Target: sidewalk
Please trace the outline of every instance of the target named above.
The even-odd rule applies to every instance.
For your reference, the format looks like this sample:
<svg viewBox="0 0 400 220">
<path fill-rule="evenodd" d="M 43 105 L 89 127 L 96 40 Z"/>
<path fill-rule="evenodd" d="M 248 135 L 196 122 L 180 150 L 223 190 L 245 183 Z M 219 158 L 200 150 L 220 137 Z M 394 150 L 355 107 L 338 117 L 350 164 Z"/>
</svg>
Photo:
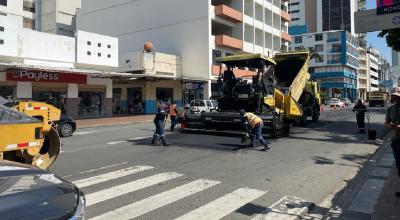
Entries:
<svg viewBox="0 0 400 220">
<path fill-rule="evenodd" d="M 98 126 L 111 125 L 129 124 L 132 123 L 147 122 L 151 121 L 154 119 L 154 115 L 138 115 L 134 116 L 120 116 L 104 118 L 88 119 L 86 119 L 76 120 L 77 128 L 94 127 Z"/>
<path fill-rule="evenodd" d="M 384 187 L 377 204 L 372 215 L 371 220 L 383 220 L 381 219 L 389 220 L 393 219 L 394 220 L 400 220 L 400 198 L 395 197 L 395 192 L 400 190 L 400 179 L 397 175 L 397 168 L 394 166 L 389 175 L 385 183 Z"/>
</svg>

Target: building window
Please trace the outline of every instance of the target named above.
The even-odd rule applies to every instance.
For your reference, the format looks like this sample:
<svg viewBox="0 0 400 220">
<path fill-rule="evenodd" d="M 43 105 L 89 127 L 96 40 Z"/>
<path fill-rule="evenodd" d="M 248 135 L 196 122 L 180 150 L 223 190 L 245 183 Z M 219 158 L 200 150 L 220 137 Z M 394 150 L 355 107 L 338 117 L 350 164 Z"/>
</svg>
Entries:
<svg viewBox="0 0 400 220">
<path fill-rule="evenodd" d="M 5 13 L 0 12 L 0 16 L 7 16 L 7 14 Z"/>
<path fill-rule="evenodd" d="M 24 0 L 23 3 L 23 10 L 28 12 L 35 13 L 35 3 L 31 1 L 28 1 Z"/>
<path fill-rule="evenodd" d="M 295 10 L 291 11 L 291 14 L 295 13 L 299 13 L 299 10 Z"/>
<path fill-rule="evenodd" d="M 89 51 L 87 51 L 87 55 L 89 55 L 90 57 L 91 53 L 90 51 Z"/>
<path fill-rule="evenodd" d="M 4 27 L 2 26 L 0 26 L 0 32 L 4 32 Z"/>
<path fill-rule="evenodd" d="M 110 50 L 111 46 L 112 45 L 107 45 L 107 49 L 108 47 Z"/>
<path fill-rule="evenodd" d="M 316 34 L 315 37 L 315 41 L 322 41 L 323 39 L 323 34 Z"/>
<path fill-rule="evenodd" d="M 300 18 L 292 18 L 292 21 L 296 21 L 300 20 Z"/>
<path fill-rule="evenodd" d="M 322 55 L 318 56 L 317 57 L 316 55 L 315 60 L 316 63 L 320 63 L 324 62 L 324 56 Z"/>
<path fill-rule="evenodd" d="M 98 57 L 101 57 L 101 53 L 98 53 Z"/>
<path fill-rule="evenodd" d="M 300 51 L 304 49 L 303 47 L 295 47 L 295 51 Z"/>
<path fill-rule="evenodd" d="M 295 36 L 295 43 L 302 43 L 302 36 Z"/>
<path fill-rule="evenodd" d="M 107 57 L 110 58 L 111 58 L 111 54 L 108 54 Z"/>
<path fill-rule="evenodd" d="M 212 59 L 213 65 L 219 65 L 219 64 L 216 60 L 221 57 L 222 57 L 222 52 L 217 50 L 213 50 L 212 53 Z"/>
<path fill-rule="evenodd" d="M 89 41 L 87 41 L 87 45 L 89 45 L 90 47 L 91 43 L 90 41 Z"/>
<path fill-rule="evenodd" d="M 23 27 L 26 28 L 30 29 L 35 30 L 35 21 L 31 19 L 24 18 L 23 21 Z"/>
<path fill-rule="evenodd" d="M 101 43 L 98 43 L 98 47 L 101 47 Z"/>
<path fill-rule="evenodd" d="M 3 45 L 4 44 L 4 40 L 2 39 L 0 39 L 0 45 Z"/>
<path fill-rule="evenodd" d="M 299 5 L 299 2 L 294 2 L 289 5 L 291 6 Z"/>
<path fill-rule="evenodd" d="M 7 0 L 0 0 L 0 5 L 5 6 L 7 6 Z"/>
<path fill-rule="evenodd" d="M 323 45 L 315 45 L 315 52 L 320 52 L 324 50 Z"/>
</svg>

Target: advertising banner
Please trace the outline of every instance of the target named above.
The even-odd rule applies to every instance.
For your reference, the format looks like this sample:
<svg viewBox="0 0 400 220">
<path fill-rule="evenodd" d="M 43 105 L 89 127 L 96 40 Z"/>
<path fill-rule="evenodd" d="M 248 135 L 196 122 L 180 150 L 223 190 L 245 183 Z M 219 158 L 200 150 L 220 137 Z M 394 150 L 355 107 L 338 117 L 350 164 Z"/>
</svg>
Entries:
<svg viewBox="0 0 400 220">
<path fill-rule="evenodd" d="M 386 14 L 391 13 L 400 12 L 400 0 L 377 0 L 377 14 Z"/>
</svg>

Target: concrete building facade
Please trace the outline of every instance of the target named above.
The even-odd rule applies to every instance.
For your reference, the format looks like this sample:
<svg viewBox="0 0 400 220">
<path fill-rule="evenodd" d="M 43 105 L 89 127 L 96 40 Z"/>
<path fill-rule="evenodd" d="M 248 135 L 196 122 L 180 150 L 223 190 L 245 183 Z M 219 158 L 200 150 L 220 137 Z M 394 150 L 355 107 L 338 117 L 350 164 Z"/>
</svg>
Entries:
<svg viewBox="0 0 400 220">
<path fill-rule="evenodd" d="M 348 98 L 352 100 L 357 99 L 357 78 L 359 67 L 359 48 L 358 39 L 348 32 L 344 31 L 327 31 L 293 36 L 293 41 L 291 44 L 291 50 L 301 50 L 308 49 L 314 51 L 319 55 L 310 61 L 310 71 L 314 79 L 320 83 L 323 94 L 325 98 L 336 97 Z"/>
<path fill-rule="evenodd" d="M 368 92 L 377 91 L 379 91 L 379 72 L 378 74 L 379 66 L 379 61 L 380 53 L 377 49 L 371 48 L 370 47 L 367 51 L 367 67 L 368 73 L 367 77 L 368 81 Z"/>
<path fill-rule="evenodd" d="M 363 49 L 365 48 L 360 47 L 359 50 L 359 58 L 360 66 L 359 64 L 358 83 L 358 91 L 359 97 L 357 97 L 365 101 L 367 98 L 367 93 L 370 89 L 370 85 L 368 83 L 369 72 L 367 68 L 367 50 Z"/>
<path fill-rule="evenodd" d="M 209 0 L 205 1 L 193 0 L 168 0 L 134 1 L 128 2 L 120 0 L 112 1 L 87 0 L 82 2 L 82 7 L 78 12 L 77 27 L 81 29 L 113 36 L 119 38 L 120 46 L 120 65 L 125 65 L 127 54 L 142 50 L 144 43 L 149 41 L 154 44 L 154 50 L 161 53 L 172 54 L 182 58 L 181 67 L 181 77 L 176 79 L 181 79 L 181 84 L 173 84 L 163 89 L 172 89 L 175 95 L 175 90 L 181 90 L 182 97 L 179 101 L 186 103 L 193 99 L 209 98 L 213 91 L 217 91 L 215 81 L 219 74 L 219 68 L 216 64 L 215 59 L 226 55 L 240 53 L 261 53 L 267 56 L 273 56 L 274 52 L 287 49 L 292 37 L 288 33 L 288 25 L 291 19 L 287 11 L 287 1 L 275 0 Z M 236 69 L 235 73 L 238 77 L 250 74 L 253 72 Z M 159 77 L 151 79 L 158 81 L 162 84 L 166 80 L 175 80 Z M 153 106 L 158 100 L 152 99 L 145 101 Z M 124 69 L 124 71 L 133 72 L 133 69 Z M 145 80 L 141 85 L 146 86 Z"/>
<path fill-rule="evenodd" d="M 34 13 L 25 11 L 25 1 L 12 0 L 0 7 L 0 96 L 49 102 L 57 106 L 66 114 L 75 118 L 112 116 L 112 80 L 105 78 L 118 68 L 118 39 L 112 37 L 81 31 L 74 31 L 74 37 L 59 35 L 36 31 L 37 27 L 26 27 L 26 19 L 40 15 L 35 8 Z"/>
</svg>

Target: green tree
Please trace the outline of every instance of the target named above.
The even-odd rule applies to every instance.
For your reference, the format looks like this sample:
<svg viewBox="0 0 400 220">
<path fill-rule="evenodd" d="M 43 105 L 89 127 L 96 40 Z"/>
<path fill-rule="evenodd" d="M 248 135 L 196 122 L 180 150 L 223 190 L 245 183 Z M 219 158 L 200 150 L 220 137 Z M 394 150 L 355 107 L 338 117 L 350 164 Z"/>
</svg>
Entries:
<svg viewBox="0 0 400 220">
<path fill-rule="evenodd" d="M 377 35 L 382 38 L 386 38 L 387 45 L 396 51 L 400 51 L 400 28 L 396 28 L 398 29 L 384 30 L 382 31 Z"/>
</svg>

